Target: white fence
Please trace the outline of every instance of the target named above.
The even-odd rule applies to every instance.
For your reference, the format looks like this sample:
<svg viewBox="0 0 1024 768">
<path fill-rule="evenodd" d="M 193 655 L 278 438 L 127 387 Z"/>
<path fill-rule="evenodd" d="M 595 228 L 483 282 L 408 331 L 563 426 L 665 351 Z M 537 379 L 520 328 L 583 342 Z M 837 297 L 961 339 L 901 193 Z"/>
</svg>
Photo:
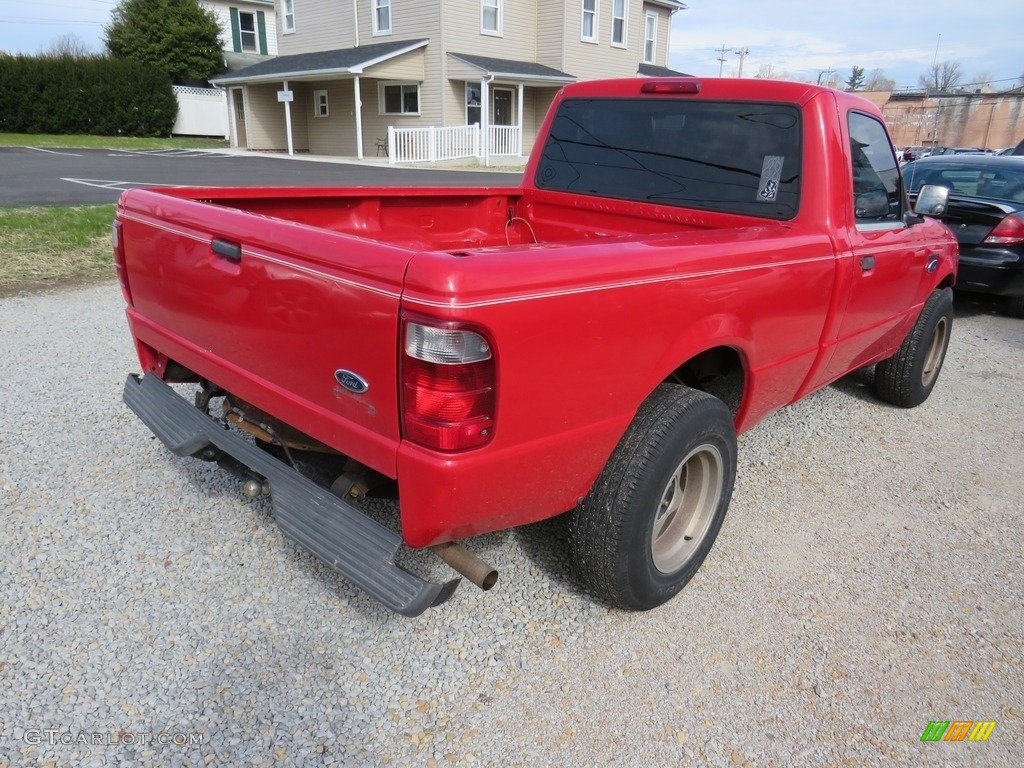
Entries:
<svg viewBox="0 0 1024 768">
<path fill-rule="evenodd" d="M 521 145 L 520 141 L 521 131 L 518 126 L 489 126 L 489 133 L 490 139 L 487 153 L 491 156 L 502 157 L 517 156 L 521 154 Z"/>
<path fill-rule="evenodd" d="M 228 117 L 225 91 L 220 89 L 211 89 L 186 86 L 172 86 L 178 103 L 178 114 L 172 130 L 173 135 L 216 136 L 229 137 Z"/>
<path fill-rule="evenodd" d="M 388 127 L 388 155 L 390 163 L 415 162 L 430 162 L 470 158 L 483 156 L 480 125 L 442 127 L 404 128 Z M 521 154 L 521 129 L 516 126 L 490 126 L 488 135 L 489 139 L 488 156 L 517 156 Z"/>
</svg>

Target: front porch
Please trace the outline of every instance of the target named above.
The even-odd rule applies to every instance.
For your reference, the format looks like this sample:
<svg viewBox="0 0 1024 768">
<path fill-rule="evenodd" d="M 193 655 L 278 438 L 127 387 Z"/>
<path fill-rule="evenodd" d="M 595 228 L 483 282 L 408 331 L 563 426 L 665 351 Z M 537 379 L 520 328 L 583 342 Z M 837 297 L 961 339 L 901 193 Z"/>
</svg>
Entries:
<svg viewBox="0 0 1024 768">
<path fill-rule="evenodd" d="M 429 40 L 391 42 L 334 51 L 278 57 L 216 80 L 214 84 L 226 89 L 232 146 L 254 150 L 380 158 L 391 164 L 467 161 L 486 166 L 520 164 L 529 151 L 544 115 L 559 87 L 575 78 L 539 64 L 448 53 L 444 59 L 444 81 L 434 83 L 425 79 Z"/>
</svg>

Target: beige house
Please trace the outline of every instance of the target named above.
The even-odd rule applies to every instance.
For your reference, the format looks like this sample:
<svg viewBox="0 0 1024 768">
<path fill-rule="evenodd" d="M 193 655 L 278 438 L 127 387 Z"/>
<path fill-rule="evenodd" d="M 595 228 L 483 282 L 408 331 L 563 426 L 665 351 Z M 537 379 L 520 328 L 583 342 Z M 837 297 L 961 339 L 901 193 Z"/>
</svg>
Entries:
<svg viewBox="0 0 1024 768">
<path fill-rule="evenodd" d="M 579 80 L 677 74 L 666 68 L 672 14 L 686 7 L 677 0 L 275 0 L 278 56 L 213 80 L 214 84 L 227 90 L 233 147 L 361 157 L 374 156 L 399 161 L 478 157 L 488 162 L 495 157 L 519 157 L 529 151 L 548 107 L 561 85 Z"/>
</svg>

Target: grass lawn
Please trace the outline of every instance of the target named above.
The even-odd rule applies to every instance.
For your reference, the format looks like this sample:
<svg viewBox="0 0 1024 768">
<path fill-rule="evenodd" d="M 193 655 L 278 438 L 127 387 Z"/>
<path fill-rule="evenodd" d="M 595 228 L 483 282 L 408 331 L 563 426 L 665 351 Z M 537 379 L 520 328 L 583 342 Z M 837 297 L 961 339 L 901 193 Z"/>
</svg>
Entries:
<svg viewBox="0 0 1024 768">
<path fill-rule="evenodd" d="M 115 277 L 112 257 L 111 228 L 116 205 L 109 204 L 95 206 L 0 208 L 0 295 L 10 294 L 23 289 L 38 289 L 68 281 L 104 279 Z"/>
<path fill-rule="evenodd" d="M 0 133 L 0 146 L 24 146 L 50 148 L 88 148 L 140 150 L 151 149 L 223 149 L 229 147 L 229 142 L 225 140 L 202 138 L 153 138 L 63 135 L 23 134 Z"/>
</svg>

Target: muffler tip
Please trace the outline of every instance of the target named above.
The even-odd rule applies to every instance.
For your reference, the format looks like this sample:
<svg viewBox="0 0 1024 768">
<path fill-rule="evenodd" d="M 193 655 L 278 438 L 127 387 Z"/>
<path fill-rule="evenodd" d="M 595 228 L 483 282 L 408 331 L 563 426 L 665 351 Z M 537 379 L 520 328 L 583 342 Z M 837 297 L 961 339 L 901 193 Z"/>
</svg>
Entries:
<svg viewBox="0 0 1024 768">
<path fill-rule="evenodd" d="M 481 589 L 485 591 L 490 590 L 496 583 L 498 579 L 498 571 L 494 568 L 458 544 L 451 542 L 430 547 L 444 562 Z"/>
</svg>

